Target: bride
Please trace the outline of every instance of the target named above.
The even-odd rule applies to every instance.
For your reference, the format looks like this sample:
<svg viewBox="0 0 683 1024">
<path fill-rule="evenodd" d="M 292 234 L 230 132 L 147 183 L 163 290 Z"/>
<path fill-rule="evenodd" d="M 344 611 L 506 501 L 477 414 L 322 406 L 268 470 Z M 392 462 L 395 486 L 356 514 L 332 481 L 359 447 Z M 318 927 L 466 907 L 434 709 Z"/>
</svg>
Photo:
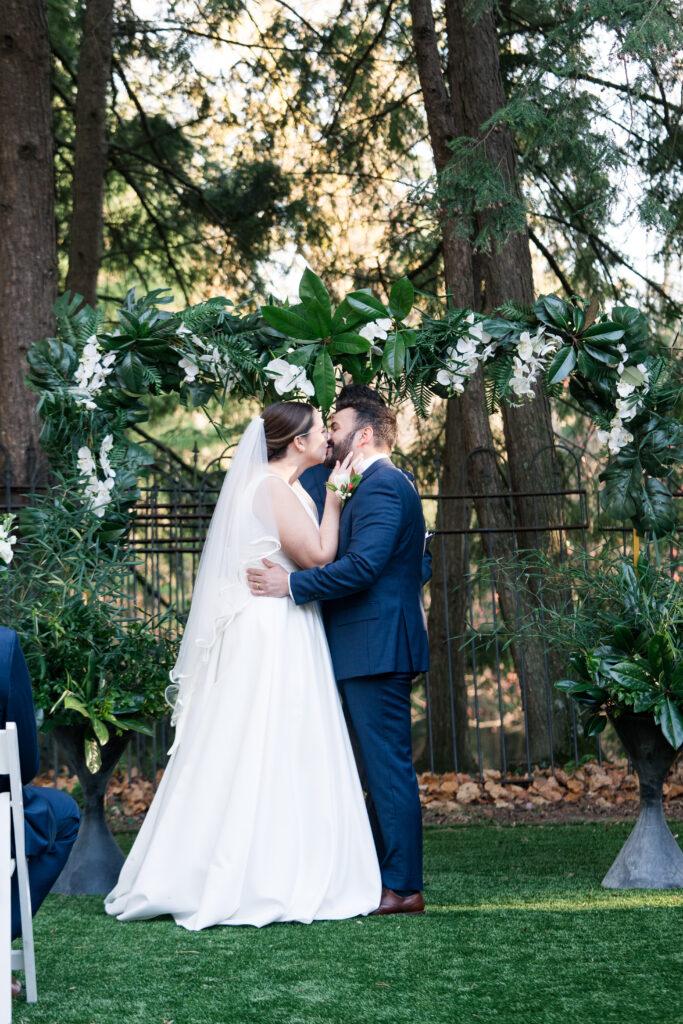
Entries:
<svg viewBox="0 0 683 1024">
<path fill-rule="evenodd" d="M 336 555 L 341 501 L 329 490 L 320 527 L 314 504 L 298 481 L 300 473 L 325 459 L 326 433 L 320 413 L 305 403 L 282 402 L 269 407 L 246 429 L 225 479 L 201 557 L 190 614 L 172 677 L 177 689 L 174 714 L 176 737 L 162 782 L 114 889 L 105 899 L 106 912 L 125 921 L 171 914 L 179 925 L 194 931 L 217 924 L 262 926 L 273 922 L 347 918 L 374 911 L 382 897 L 379 868 L 363 797 L 335 683 L 319 606 L 277 599 L 252 597 L 246 584 L 246 569 L 266 557 L 292 570 L 327 564 Z"/>
</svg>

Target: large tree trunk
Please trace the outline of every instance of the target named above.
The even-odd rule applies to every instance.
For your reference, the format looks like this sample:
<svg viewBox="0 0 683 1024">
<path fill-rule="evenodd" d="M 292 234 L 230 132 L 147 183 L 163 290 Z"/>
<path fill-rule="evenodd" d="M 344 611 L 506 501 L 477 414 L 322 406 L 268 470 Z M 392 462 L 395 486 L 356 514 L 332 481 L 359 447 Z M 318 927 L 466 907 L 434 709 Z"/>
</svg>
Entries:
<svg viewBox="0 0 683 1024">
<path fill-rule="evenodd" d="M 81 294 L 93 308 L 97 300 L 97 282 L 102 250 L 103 228 L 103 203 L 107 160 L 106 108 L 112 56 L 113 0 L 87 0 L 78 69 L 78 87 L 75 111 L 75 145 L 72 195 L 73 201 L 69 241 L 69 259 L 66 285 L 70 291 Z"/>
<path fill-rule="evenodd" d="M 444 81 L 430 0 L 410 0 L 415 50 L 436 168 L 440 172 L 450 160 L 449 141 L 459 136 L 481 138 L 480 125 L 505 103 L 493 17 L 486 12 L 474 24 L 465 14 L 465 0 L 446 0 L 449 51 L 448 73 L 450 97 Z M 512 536 L 505 532 L 515 523 L 520 526 L 543 525 L 551 521 L 552 503 L 546 499 L 516 498 L 511 510 L 506 500 L 484 497 L 492 492 L 506 490 L 491 456 L 484 453 L 493 446 L 481 374 L 477 374 L 462 398 L 449 403 L 443 477 L 454 479 L 453 461 L 461 462 L 463 451 L 484 450 L 468 462 L 465 479 L 468 490 L 483 496 L 475 500 L 479 527 L 499 531 L 485 535 L 487 554 L 511 564 L 515 554 Z M 446 285 L 456 305 L 488 312 L 507 298 L 533 302 L 533 284 L 527 234 L 512 237 L 501 251 L 489 256 L 474 253 L 469 243 L 454 236 L 451 223 L 443 224 Z M 550 716 L 543 645 L 532 642 L 512 650 L 524 700 L 532 760 L 545 760 L 551 752 L 568 752 L 569 720 L 567 709 L 553 702 Z M 539 392 L 534 402 L 518 410 L 503 410 L 512 491 L 533 491 L 529 477 L 528 456 L 553 441 L 548 400 Z M 497 581 L 501 611 L 509 628 L 517 629 L 535 595 L 522 595 L 500 574 Z M 514 145 L 508 132 L 492 132 L 483 142 L 488 156 L 502 169 L 517 190 Z M 462 594 L 451 609 L 450 634 L 464 632 Z M 430 630 L 438 644 L 443 630 L 439 603 L 432 603 Z M 462 558 L 452 554 L 447 561 L 464 564 Z M 452 528 L 458 513 L 453 507 L 452 523 L 443 525 Z M 464 679 L 456 683 L 460 691 L 464 688 Z M 456 671 L 463 672 L 465 664 L 459 663 Z M 457 403 L 458 413 L 451 409 Z"/>
<path fill-rule="evenodd" d="M 466 612 L 466 592 L 463 584 L 464 550 L 464 535 L 447 531 L 462 529 L 467 515 L 461 504 L 444 498 L 439 504 L 437 527 L 442 533 L 432 544 L 434 574 L 430 586 L 431 601 L 429 615 L 430 661 L 430 688 L 434 766 L 437 771 L 453 770 L 469 771 L 476 767 L 469 739 L 468 697 L 465 670 L 465 653 L 457 636 L 464 624 Z M 443 169 L 451 157 L 447 142 L 456 136 L 450 103 L 441 71 L 435 29 L 430 0 L 411 0 L 410 4 L 418 72 L 426 109 L 431 143 L 437 170 Z M 454 234 L 452 222 L 446 221 L 443 226 L 445 280 L 450 303 L 466 308 L 475 304 L 469 246 Z M 459 465 L 453 454 L 463 450 L 463 411 L 457 399 L 448 403 L 446 419 L 443 468 L 440 481 L 440 491 L 446 496 L 460 491 Z"/>
<path fill-rule="evenodd" d="M 28 347 L 35 341 L 54 332 L 53 306 L 57 289 L 57 270 L 49 41 L 44 0 L 4 0 L 0 5 L 0 380 L 3 394 L 0 403 L 0 444 L 10 453 L 16 497 L 27 490 L 31 481 L 31 464 L 37 450 L 36 397 L 25 387 L 24 378 L 28 369 L 26 358 Z"/>
<path fill-rule="evenodd" d="M 499 62 L 499 45 L 493 13 L 486 9 L 473 21 L 467 0 L 447 0 L 446 11 L 449 52 L 448 73 L 457 135 L 478 139 L 491 163 L 501 171 L 515 194 L 520 196 L 513 136 L 503 127 L 483 134 L 481 127 L 506 103 Z M 525 528 L 517 547 L 543 546 L 549 554 L 558 546 L 559 536 L 543 530 L 558 519 L 555 499 L 549 495 L 521 496 L 526 492 L 548 491 L 557 477 L 552 449 L 554 438 L 548 398 L 538 384 L 533 401 L 515 408 L 505 405 L 502 412 L 511 489 L 517 495 L 512 503 L 515 525 Z M 529 640 L 515 658 L 518 675 L 523 673 L 531 760 L 546 760 L 551 753 L 563 758 L 571 755 L 571 719 L 567 700 L 549 689 L 547 677 L 563 675 L 556 657 L 544 650 L 542 641 Z M 483 297 L 483 308 L 489 312 L 510 298 L 526 305 L 535 301 L 528 233 L 512 235 L 500 250 L 490 255 L 482 254 L 474 266 L 481 274 L 480 292 Z M 500 594 L 504 615 L 509 623 L 521 614 L 526 617 L 538 603 L 537 587 L 529 580 L 519 608 L 516 596 L 512 607 L 506 608 L 504 594 Z M 478 227 L 482 227 L 486 214 L 481 213 Z M 532 460 L 544 449 L 544 455 Z"/>
</svg>

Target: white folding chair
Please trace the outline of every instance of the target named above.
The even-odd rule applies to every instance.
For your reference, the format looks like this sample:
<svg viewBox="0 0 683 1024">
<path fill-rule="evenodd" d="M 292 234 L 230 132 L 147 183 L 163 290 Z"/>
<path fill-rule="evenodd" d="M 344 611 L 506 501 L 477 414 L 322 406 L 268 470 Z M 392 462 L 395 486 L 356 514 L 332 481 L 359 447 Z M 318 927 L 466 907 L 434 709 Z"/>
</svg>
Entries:
<svg viewBox="0 0 683 1024">
<path fill-rule="evenodd" d="M 37 1002 L 37 994 L 30 892 L 26 858 L 22 791 L 17 733 L 15 723 L 7 722 L 4 730 L 0 730 L 0 775 L 9 776 L 10 792 L 0 794 L 0 910 L 2 917 L 0 944 L 0 1024 L 11 1021 L 11 970 L 24 970 L 27 1002 Z M 16 869 L 17 875 L 21 923 L 22 949 L 11 949 L 11 876 Z M 10 821 L 14 835 L 15 858 L 11 859 L 10 838 Z"/>
</svg>

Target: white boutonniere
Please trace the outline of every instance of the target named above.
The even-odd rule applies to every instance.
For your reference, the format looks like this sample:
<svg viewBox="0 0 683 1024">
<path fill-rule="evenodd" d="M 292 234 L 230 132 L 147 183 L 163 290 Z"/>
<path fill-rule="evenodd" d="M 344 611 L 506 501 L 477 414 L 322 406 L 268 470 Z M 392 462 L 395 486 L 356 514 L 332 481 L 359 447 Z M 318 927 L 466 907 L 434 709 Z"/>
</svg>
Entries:
<svg viewBox="0 0 683 1024">
<path fill-rule="evenodd" d="M 351 498 L 362 478 L 362 474 L 346 471 L 337 473 L 332 475 L 326 484 L 328 489 L 338 493 L 342 507 L 350 497 Z"/>
</svg>

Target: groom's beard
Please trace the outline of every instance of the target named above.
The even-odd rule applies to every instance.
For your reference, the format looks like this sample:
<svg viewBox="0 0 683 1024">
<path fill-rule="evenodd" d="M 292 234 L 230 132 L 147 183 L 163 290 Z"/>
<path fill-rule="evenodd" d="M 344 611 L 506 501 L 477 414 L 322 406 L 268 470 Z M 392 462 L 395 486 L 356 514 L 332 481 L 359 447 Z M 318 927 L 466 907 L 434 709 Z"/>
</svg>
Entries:
<svg viewBox="0 0 683 1024">
<path fill-rule="evenodd" d="M 327 468 L 333 469 L 336 463 L 344 460 L 352 448 L 352 441 L 355 435 L 356 431 L 352 431 L 341 439 L 334 443 L 330 441 L 324 464 Z"/>
</svg>

